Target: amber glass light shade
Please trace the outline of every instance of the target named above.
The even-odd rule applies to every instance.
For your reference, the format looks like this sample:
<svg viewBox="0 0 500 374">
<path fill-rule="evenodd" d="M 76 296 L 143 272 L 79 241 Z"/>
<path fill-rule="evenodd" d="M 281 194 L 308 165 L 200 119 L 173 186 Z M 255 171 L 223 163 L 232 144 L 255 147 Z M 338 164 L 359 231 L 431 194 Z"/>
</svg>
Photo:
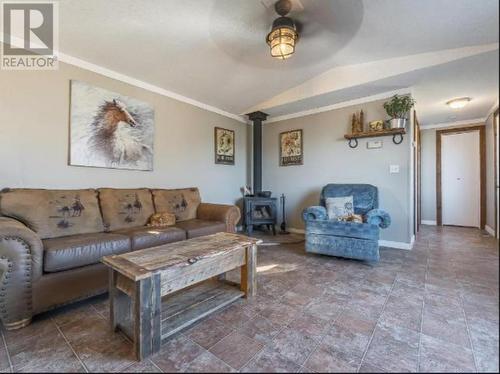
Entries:
<svg viewBox="0 0 500 374">
<path fill-rule="evenodd" d="M 270 47 L 271 55 L 272 57 L 280 59 L 286 59 L 292 56 L 295 51 L 295 45 L 298 38 L 298 34 L 296 30 L 293 22 L 290 18 L 284 17 L 280 17 L 273 23 L 273 28 L 267 37 L 267 42 Z"/>
</svg>

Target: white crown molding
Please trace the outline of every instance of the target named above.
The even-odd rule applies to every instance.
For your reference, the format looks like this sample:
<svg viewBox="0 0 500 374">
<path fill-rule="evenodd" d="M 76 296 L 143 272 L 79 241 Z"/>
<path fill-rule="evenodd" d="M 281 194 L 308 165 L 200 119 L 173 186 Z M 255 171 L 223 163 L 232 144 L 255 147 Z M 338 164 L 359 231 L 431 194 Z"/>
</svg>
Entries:
<svg viewBox="0 0 500 374">
<path fill-rule="evenodd" d="M 490 117 L 490 116 L 494 114 L 499 107 L 499 100 L 498 97 L 495 103 L 488 112 L 487 117 L 486 115 L 486 119 L 487 121 Z"/>
<path fill-rule="evenodd" d="M 247 120 L 242 116 L 230 113 L 221 109 L 215 107 L 187 97 L 154 85 L 104 67 L 83 60 L 63 53 L 59 53 L 59 61 L 99 74 L 146 90 L 157 94 L 171 98 L 220 115 L 239 121 L 239 122 L 247 124 Z"/>
<path fill-rule="evenodd" d="M 363 104 L 369 102 L 386 99 L 397 94 L 400 95 L 404 95 L 411 94 L 412 90 L 409 88 L 402 89 L 384 92 L 382 93 L 342 102 L 326 106 L 316 108 L 308 110 L 298 112 L 290 114 L 272 117 L 265 122 L 267 124 L 286 120 L 296 118 L 303 117 L 311 115 L 351 106 Z"/>
<path fill-rule="evenodd" d="M 436 124 L 422 125 L 420 130 L 435 129 L 454 127 L 468 125 L 472 124 L 481 125 L 485 125 L 487 118 L 483 117 L 484 118 L 479 118 L 467 120 L 451 122 L 439 123 Z"/>
<path fill-rule="evenodd" d="M 241 122 L 247 124 L 247 120 L 243 116 L 231 113 L 218 108 L 176 93 L 118 72 L 64 53 L 59 50 L 54 53 L 58 58 L 59 61 L 68 64 L 96 73 L 115 80 L 135 86 L 160 95 L 209 111 Z M 23 40 L 14 36 L 10 36 L 17 44 L 22 44 Z M 1 40 L 4 40 L 4 33 L 0 32 Z"/>
</svg>

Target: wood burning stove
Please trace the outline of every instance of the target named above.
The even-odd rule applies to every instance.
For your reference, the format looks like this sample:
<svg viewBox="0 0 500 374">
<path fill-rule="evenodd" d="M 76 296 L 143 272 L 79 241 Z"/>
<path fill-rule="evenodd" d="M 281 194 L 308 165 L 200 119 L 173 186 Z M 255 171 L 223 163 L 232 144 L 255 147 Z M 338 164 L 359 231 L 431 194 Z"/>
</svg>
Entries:
<svg viewBox="0 0 500 374">
<path fill-rule="evenodd" d="M 266 120 L 268 115 L 265 113 L 259 111 L 248 114 L 249 119 L 253 122 L 253 190 L 255 195 L 244 197 L 244 225 L 248 236 L 252 233 L 254 226 L 260 226 L 265 225 L 272 230 L 274 235 L 276 234 L 275 229 L 277 222 L 277 199 L 271 197 L 271 192 L 267 191 L 262 192 L 262 122 Z"/>
<path fill-rule="evenodd" d="M 244 219 L 245 229 L 248 235 L 252 234 L 254 226 L 259 226 L 263 225 L 272 230 L 274 236 L 276 234 L 275 227 L 277 223 L 277 198 L 267 197 L 250 196 L 248 197 L 244 197 Z"/>
</svg>

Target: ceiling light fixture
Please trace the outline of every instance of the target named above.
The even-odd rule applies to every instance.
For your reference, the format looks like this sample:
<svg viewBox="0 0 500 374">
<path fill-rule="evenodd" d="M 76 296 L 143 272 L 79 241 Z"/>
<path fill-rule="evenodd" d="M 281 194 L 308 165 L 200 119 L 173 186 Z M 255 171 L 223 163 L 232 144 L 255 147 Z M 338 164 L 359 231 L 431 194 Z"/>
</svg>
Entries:
<svg viewBox="0 0 500 374">
<path fill-rule="evenodd" d="M 450 107 L 454 109 L 459 109 L 465 107 L 471 100 L 471 98 L 469 97 L 461 97 L 463 98 L 458 98 L 448 101 L 446 104 Z"/>
<path fill-rule="evenodd" d="M 295 50 L 295 45 L 298 39 L 298 33 L 294 20 L 286 16 L 290 11 L 292 7 L 291 0 L 280 0 L 275 3 L 275 10 L 281 16 L 274 20 L 271 31 L 267 36 L 266 40 L 268 45 L 270 46 L 271 56 L 275 58 L 284 60 L 292 56 Z"/>
</svg>

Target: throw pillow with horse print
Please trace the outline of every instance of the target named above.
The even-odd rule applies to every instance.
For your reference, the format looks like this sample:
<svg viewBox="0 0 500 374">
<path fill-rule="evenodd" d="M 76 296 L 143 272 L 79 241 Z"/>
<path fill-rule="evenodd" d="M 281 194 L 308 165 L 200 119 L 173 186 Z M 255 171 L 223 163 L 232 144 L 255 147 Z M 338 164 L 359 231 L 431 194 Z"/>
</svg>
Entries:
<svg viewBox="0 0 500 374">
<path fill-rule="evenodd" d="M 32 189 L 12 189 L 2 192 L 0 202 L 1 214 L 20 220 L 39 235 L 43 239 L 79 234 L 99 232 L 103 231 L 103 225 L 96 190 L 54 190 Z"/>
<path fill-rule="evenodd" d="M 71 117 L 70 146 L 70 165 L 141 170 L 153 170 L 153 164 L 154 109 L 147 103 L 78 81 L 72 80 L 71 85 Z"/>
<path fill-rule="evenodd" d="M 174 214 L 178 222 L 197 218 L 197 209 L 201 202 L 201 197 L 198 189 L 193 187 L 194 188 L 174 189 L 156 189 L 152 190 L 153 198 L 156 211 L 161 212 L 166 212 Z"/>
<path fill-rule="evenodd" d="M 106 231 L 111 231 L 142 226 L 146 225 L 150 217 L 154 214 L 154 210 L 151 193 L 148 189 L 119 189 L 103 188 L 99 190 L 99 196 L 104 224 Z"/>
</svg>

